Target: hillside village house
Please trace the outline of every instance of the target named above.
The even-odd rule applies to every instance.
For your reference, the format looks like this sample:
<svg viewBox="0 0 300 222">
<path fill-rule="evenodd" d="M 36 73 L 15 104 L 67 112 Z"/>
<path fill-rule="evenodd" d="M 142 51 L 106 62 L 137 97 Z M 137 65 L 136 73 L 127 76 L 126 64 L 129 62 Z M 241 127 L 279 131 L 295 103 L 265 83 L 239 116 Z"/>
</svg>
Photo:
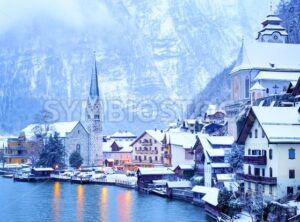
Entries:
<svg viewBox="0 0 300 222">
<path fill-rule="evenodd" d="M 230 164 L 228 160 L 232 147 L 234 143 L 234 138 L 231 136 L 211 136 L 203 134 L 198 136 L 198 138 L 194 148 L 195 150 L 195 174 L 199 176 L 204 176 L 204 185 L 208 187 L 212 187 L 222 183 L 229 178 L 233 179 L 232 177 Z"/>
<path fill-rule="evenodd" d="M 164 162 L 164 149 L 165 145 L 163 141 L 164 139 L 165 134 L 163 131 L 159 130 L 147 130 L 133 142 L 132 142 L 131 146 L 133 147 L 132 162 L 135 164 L 148 164 L 151 166 L 158 165 L 163 166 Z"/>
<path fill-rule="evenodd" d="M 108 136 L 104 139 L 103 146 L 103 150 L 104 160 L 107 166 L 116 166 L 123 167 L 123 166 L 132 162 L 132 148 L 131 144 L 136 138 L 136 136 L 132 133 L 128 131 L 118 131 L 109 136 Z"/>
<path fill-rule="evenodd" d="M 132 141 L 120 140 L 122 141 L 116 140 L 112 140 L 114 141 L 103 142 L 103 150 L 104 160 L 107 166 L 122 166 L 127 163 L 131 163 L 132 161 L 132 147 L 131 145 Z"/>
<path fill-rule="evenodd" d="M 26 140 L 25 134 L 21 134 L 18 138 L 9 138 L 8 137 L 6 146 L 7 145 L 4 149 L 3 159 L 5 164 L 26 164 L 30 163 L 30 154 L 32 143 L 31 141 Z"/>
<path fill-rule="evenodd" d="M 165 139 L 166 143 L 165 145 L 164 160 L 164 164 L 167 166 L 176 167 L 179 165 L 192 165 L 192 167 L 195 163 L 194 159 L 194 153 L 193 148 L 196 142 L 196 134 L 195 134 L 188 132 L 167 132 L 165 135 Z"/>
<path fill-rule="evenodd" d="M 237 141 L 239 144 L 244 145 L 245 154 L 244 159 L 244 173 L 238 175 L 244 182 L 244 189 L 246 193 L 250 193 L 260 191 L 266 196 L 277 199 L 300 191 L 300 166 L 299 162 L 300 158 L 300 107 L 262 107 L 254 106 L 250 111 L 247 117 L 245 125 L 242 129 Z"/>
<path fill-rule="evenodd" d="M 258 99 L 262 97 L 271 97 L 285 92 L 291 82 L 297 81 L 300 76 L 300 68 L 299 64 L 300 58 L 300 44 L 287 44 L 287 33 L 281 25 L 281 19 L 274 15 L 268 15 L 266 19 L 262 22 L 263 28 L 258 34 L 257 41 L 255 42 L 243 42 L 240 50 L 236 64 L 231 73 L 231 102 L 229 102 L 225 108 L 226 113 L 229 117 L 228 122 L 228 128 L 231 135 L 237 136 L 236 119 L 245 106 L 250 105 L 250 101 L 252 97 L 252 105 Z"/>
</svg>

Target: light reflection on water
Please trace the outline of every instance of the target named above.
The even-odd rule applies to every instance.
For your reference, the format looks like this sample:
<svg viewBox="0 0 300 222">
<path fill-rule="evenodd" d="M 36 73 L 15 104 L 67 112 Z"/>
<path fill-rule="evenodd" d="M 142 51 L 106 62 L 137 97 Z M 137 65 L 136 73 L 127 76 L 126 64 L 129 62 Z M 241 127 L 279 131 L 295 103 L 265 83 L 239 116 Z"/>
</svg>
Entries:
<svg viewBox="0 0 300 222">
<path fill-rule="evenodd" d="M 61 191 L 60 184 L 59 182 L 55 182 L 53 186 L 53 206 L 54 216 L 54 220 L 55 222 L 59 222 L 60 220 L 60 207 Z"/>
<path fill-rule="evenodd" d="M 204 222 L 208 221 L 203 209 L 184 202 L 176 201 L 171 201 L 167 199 L 151 195 L 139 193 L 133 190 L 111 186 L 91 185 L 80 185 L 63 182 L 29 183 L 20 183 L 5 179 L 0 178 L 0 185 L 1 189 L 0 200 L 0 206 L 2 206 L 0 213 L 0 221 L 11 222 L 34 222 L 38 221 L 49 222 L 93 222 L 97 221 L 102 222 L 162 222 L 166 221 L 199 222 Z"/>
<path fill-rule="evenodd" d="M 99 211 L 100 209 L 100 218 L 99 216 L 100 222 L 104 222 L 108 221 L 108 213 L 107 215 L 108 211 L 108 188 L 106 187 L 101 187 L 100 190 L 99 195 L 100 207 Z"/>
<path fill-rule="evenodd" d="M 133 194 L 129 191 L 125 192 L 120 192 L 118 195 L 118 207 L 119 221 L 126 222 L 130 221 L 131 219 L 130 217 L 131 213 L 132 195 Z"/>
<path fill-rule="evenodd" d="M 80 185 L 77 186 L 77 222 L 81 222 L 83 221 L 84 207 L 84 186 L 80 184 Z"/>
</svg>

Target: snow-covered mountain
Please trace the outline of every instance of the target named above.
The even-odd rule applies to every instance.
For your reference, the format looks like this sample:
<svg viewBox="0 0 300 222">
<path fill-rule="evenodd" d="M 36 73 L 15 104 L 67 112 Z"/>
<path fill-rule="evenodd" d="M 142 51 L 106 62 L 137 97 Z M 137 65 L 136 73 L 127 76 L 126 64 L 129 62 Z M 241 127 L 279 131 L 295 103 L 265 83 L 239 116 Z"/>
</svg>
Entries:
<svg viewBox="0 0 300 222">
<path fill-rule="evenodd" d="M 268 12 L 268 0 L 160 0 L 91 0 L 87 1 L 73 0 L 29 0 L 0 1 L 0 76 L 0 128 L 2 132 L 16 132 L 33 120 L 35 114 L 44 107 L 53 111 L 56 120 L 68 120 L 80 118 L 82 107 L 81 101 L 87 97 L 93 63 L 93 51 L 96 51 L 98 70 L 101 90 L 106 101 L 120 100 L 128 115 L 114 121 L 106 117 L 104 129 L 108 133 L 119 128 L 131 129 L 136 132 L 145 128 L 160 125 L 161 119 L 149 122 L 139 118 L 128 118 L 132 112 L 138 115 L 145 99 L 150 99 L 152 104 L 159 104 L 167 98 L 185 105 L 197 93 L 218 73 L 234 61 L 242 37 L 254 39 L 256 32 L 260 27 L 260 23 Z M 180 109 L 177 105 L 176 112 L 180 114 Z M 111 105 L 105 106 L 110 111 Z"/>
</svg>

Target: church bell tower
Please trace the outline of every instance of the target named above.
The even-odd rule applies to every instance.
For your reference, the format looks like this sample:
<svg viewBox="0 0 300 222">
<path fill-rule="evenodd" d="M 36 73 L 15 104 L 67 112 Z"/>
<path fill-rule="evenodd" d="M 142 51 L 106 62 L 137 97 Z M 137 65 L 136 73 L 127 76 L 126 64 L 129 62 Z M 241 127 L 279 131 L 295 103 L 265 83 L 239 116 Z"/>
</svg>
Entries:
<svg viewBox="0 0 300 222">
<path fill-rule="evenodd" d="M 96 59 L 95 55 L 95 63 L 92 72 L 90 87 L 89 94 L 87 101 L 86 112 L 86 123 L 87 129 L 89 133 L 89 141 L 88 164 L 90 166 L 98 166 L 103 165 L 103 153 L 102 144 L 103 140 L 102 131 L 102 105 L 101 103 L 98 82 L 98 77 Z"/>
</svg>

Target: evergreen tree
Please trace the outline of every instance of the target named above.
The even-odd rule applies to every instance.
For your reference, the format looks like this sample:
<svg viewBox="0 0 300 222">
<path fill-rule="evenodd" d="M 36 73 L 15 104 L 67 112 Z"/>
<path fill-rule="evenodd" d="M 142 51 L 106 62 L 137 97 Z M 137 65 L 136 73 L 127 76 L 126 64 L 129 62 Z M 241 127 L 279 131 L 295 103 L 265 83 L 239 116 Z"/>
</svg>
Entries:
<svg viewBox="0 0 300 222">
<path fill-rule="evenodd" d="M 51 135 L 47 143 L 42 151 L 37 165 L 45 167 L 51 167 L 55 168 L 58 167 L 60 168 L 65 166 L 65 149 L 61 141 L 58 136 L 58 134 L 59 133 L 55 132 L 54 136 Z"/>
<path fill-rule="evenodd" d="M 229 162 L 234 172 L 237 172 L 242 170 L 243 169 L 243 165 L 244 151 L 243 147 L 237 145 L 233 146 L 233 147 L 229 156 Z"/>
<path fill-rule="evenodd" d="M 83 163 L 83 159 L 79 152 L 75 151 L 73 152 L 72 152 L 69 158 L 69 162 L 71 167 L 75 168 L 79 168 L 82 164 Z"/>
<path fill-rule="evenodd" d="M 225 214 L 231 217 L 231 218 L 233 217 L 240 212 L 241 212 L 242 208 L 242 205 L 240 199 L 231 191 L 230 191 L 224 187 L 225 188 L 220 189 L 218 197 L 218 205 L 220 210 Z"/>
</svg>

